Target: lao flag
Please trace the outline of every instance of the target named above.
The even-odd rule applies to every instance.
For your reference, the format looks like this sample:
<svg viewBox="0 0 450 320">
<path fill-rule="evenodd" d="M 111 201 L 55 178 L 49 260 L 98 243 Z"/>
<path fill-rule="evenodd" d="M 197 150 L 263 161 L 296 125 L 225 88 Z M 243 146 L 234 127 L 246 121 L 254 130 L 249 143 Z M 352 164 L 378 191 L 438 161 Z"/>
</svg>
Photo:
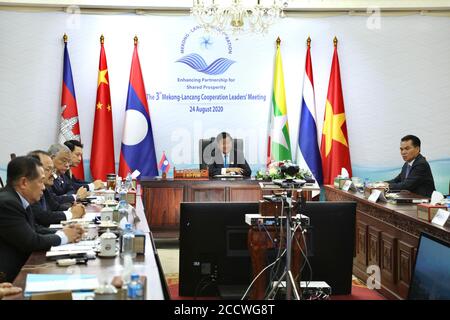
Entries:
<svg viewBox="0 0 450 320">
<path fill-rule="evenodd" d="M 80 136 L 80 130 L 76 98 L 69 55 L 67 47 L 67 36 L 64 34 L 64 40 L 65 44 L 64 51 L 63 80 L 61 98 L 61 120 L 58 141 L 62 144 L 68 140 L 74 140 L 81 141 Z M 72 168 L 72 172 L 75 177 L 81 180 L 84 180 L 84 173 L 83 162 L 82 160 L 78 166 Z"/>
<path fill-rule="evenodd" d="M 313 175 L 316 181 L 321 185 L 323 180 L 322 171 L 321 155 L 320 154 L 317 135 L 315 97 L 314 90 L 313 73 L 310 50 L 310 38 L 308 38 L 307 44 L 308 44 L 306 56 L 305 70 L 302 99 L 301 114 L 298 137 L 298 142 L 299 152 L 297 156 L 297 163 L 299 163 L 300 167 L 308 169 Z"/>
<path fill-rule="evenodd" d="M 151 124 L 149 109 L 147 103 L 145 89 L 137 49 L 137 40 L 135 37 L 135 45 L 132 60 L 126 107 L 125 122 L 122 141 L 119 168 L 119 175 L 125 177 L 128 173 L 137 170 L 141 172 L 140 177 L 145 176 L 158 176 L 158 170 Z"/>
<path fill-rule="evenodd" d="M 163 154 L 161 158 L 158 166 L 162 173 L 163 172 L 168 173 L 168 172 L 170 168 L 170 164 L 166 156 L 165 152 L 164 151 Z"/>
</svg>

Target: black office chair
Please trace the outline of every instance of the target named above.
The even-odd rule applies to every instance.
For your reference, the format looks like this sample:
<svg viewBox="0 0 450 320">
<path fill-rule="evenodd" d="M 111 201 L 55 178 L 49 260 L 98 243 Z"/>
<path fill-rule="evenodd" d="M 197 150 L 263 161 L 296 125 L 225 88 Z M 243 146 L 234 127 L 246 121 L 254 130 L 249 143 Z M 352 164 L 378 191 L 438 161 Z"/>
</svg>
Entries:
<svg viewBox="0 0 450 320">
<path fill-rule="evenodd" d="M 210 138 L 202 139 L 199 140 L 199 165 L 200 169 L 205 169 L 213 162 L 215 154 L 215 146 L 216 148 L 215 140 L 215 136 Z M 233 147 L 235 151 L 238 150 L 243 154 L 243 139 L 233 139 Z"/>
<path fill-rule="evenodd" d="M 11 153 L 10 155 L 10 159 L 13 160 L 15 157 L 16 159 L 16 154 L 15 153 Z"/>
</svg>

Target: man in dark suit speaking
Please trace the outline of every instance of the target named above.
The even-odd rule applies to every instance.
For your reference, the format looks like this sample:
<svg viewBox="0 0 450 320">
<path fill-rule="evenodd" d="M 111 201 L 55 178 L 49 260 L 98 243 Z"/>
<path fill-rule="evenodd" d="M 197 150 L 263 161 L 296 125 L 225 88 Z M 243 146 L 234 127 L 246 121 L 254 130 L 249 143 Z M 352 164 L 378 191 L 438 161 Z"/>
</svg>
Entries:
<svg viewBox="0 0 450 320">
<path fill-rule="evenodd" d="M 7 185 L 0 192 L 0 271 L 6 274 L 6 281 L 12 282 L 32 252 L 35 251 L 48 250 L 52 246 L 56 246 L 70 242 L 75 242 L 80 241 L 83 231 L 79 225 L 66 227 L 61 231 L 43 234 L 40 233 L 35 224 L 34 215 L 30 205 L 39 201 L 43 193 L 44 186 L 43 181 L 45 177 L 42 165 L 37 159 L 30 157 L 18 157 L 10 161 L 7 168 Z"/>
<path fill-rule="evenodd" d="M 242 150 L 237 150 L 233 148 L 233 140 L 229 133 L 223 132 L 216 137 L 215 141 L 216 143 L 214 153 L 212 156 L 213 162 L 209 164 L 208 168 L 209 170 L 209 175 L 212 177 L 218 175 L 225 175 L 229 174 L 242 175 L 248 178 L 251 174 L 251 170 L 247 162 L 244 157 Z"/>
<path fill-rule="evenodd" d="M 431 169 L 425 158 L 420 153 L 421 142 L 419 138 L 413 135 L 407 135 L 401 139 L 400 151 L 402 157 L 405 162 L 399 175 L 391 180 L 387 181 L 391 190 L 408 190 L 412 192 L 423 196 L 430 197 L 435 188 L 434 180 L 432 174 Z"/>
</svg>

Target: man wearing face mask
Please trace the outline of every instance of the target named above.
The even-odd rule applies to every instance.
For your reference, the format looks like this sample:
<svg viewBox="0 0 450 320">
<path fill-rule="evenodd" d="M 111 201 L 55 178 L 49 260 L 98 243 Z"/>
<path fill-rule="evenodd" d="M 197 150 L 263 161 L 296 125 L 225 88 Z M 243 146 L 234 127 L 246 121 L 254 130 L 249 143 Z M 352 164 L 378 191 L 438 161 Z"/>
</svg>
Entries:
<svg viewBox="0 0 450 320">
<path fill-rule="evenodd" d="M 419 195 L 430 197 L 435 188 L 433 176 L 429 165 L 425 158 L 420 153 L 421 142 L 419 138 L 413 135 L 407 135 L 401 139 L 400 150 L 402 158 L 405 162 L 399 175 L 391 180 L 387 181 L 391 190 L 406 190 Z"/>
<path fill-rule="evenodd" d="M 233 148 L 233 140 L 230 134 L 226 132 L 222 132 L 215 138 L 216 145 L 213 163 L 208 166 L 210 178 L 216 175 L 220 175 L 233 174 L 242 175 L 248 178 L 251 174 L 251 170 L 241 150 L 237 150 Z"/>
</svg>

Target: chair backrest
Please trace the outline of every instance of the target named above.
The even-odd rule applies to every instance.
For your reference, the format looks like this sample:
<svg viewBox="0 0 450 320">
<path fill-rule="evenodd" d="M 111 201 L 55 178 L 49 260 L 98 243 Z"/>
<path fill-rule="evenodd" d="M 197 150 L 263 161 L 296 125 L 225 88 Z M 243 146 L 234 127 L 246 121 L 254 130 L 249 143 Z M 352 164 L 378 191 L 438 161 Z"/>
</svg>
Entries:
<svg viewBox="0 0 450 320">
<path fill-rule="evenodd" d="M 210 138 L 202 139 L 199 140 L 199 165 L 200 169 L 206 169 L 211 162 L 212 164 L 215 154 L 215 146 L 216 148 L 215 140 L 215 136 Z M 233 148 L 236 152 L 237 150 L 243 153 L 243 139 L 233 139 Z"/>
<path fill-rule="evenodd" d="M 3 188 L 4 186 L 4 184 L 1 177 L 0 178 L 0 187 Z"/>
<path fill-rule="evenodd" d="M 13 160 L 15 157 L 16 159 L 16 154 L 15 153 L 11 153 L 10 155 L 10 159 Z"/>
</svg>

